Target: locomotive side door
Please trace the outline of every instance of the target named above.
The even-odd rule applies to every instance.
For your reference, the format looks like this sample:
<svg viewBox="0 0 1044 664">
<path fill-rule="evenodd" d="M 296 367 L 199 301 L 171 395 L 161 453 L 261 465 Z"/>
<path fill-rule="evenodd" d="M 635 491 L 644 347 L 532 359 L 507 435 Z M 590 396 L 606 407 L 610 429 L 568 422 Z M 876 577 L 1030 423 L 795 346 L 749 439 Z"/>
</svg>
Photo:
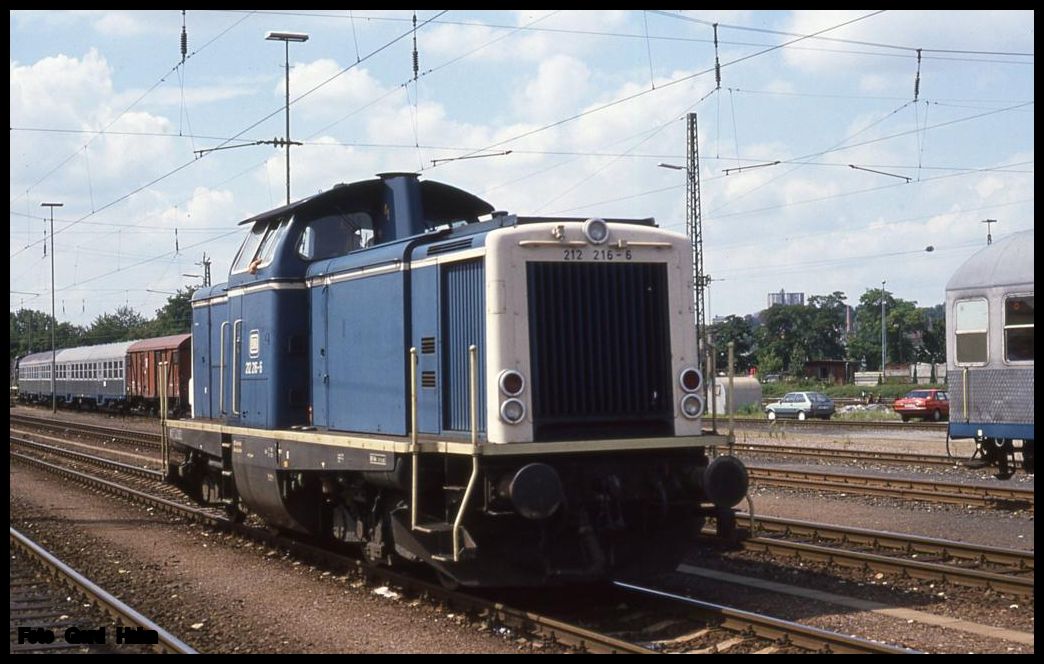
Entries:
<svg viewBox="0 0 1044 664">
<path fill-rule="evenodd" d="M 329 337 L 328 322 L 328 303 L 329 285 L 310 288 L 310 326 L 312 337 L 312 345 L 310 349 L 311 361 L 311 374 L 310 379 L 313 411 L 311 425 L 328 426 L 330 421 L 329 358 L 328 341 Z"/>
<path fill-rule="evenodd" d="M 224 411 L 227 421 L 231 424 L 239 424 L 241 417 L 241 367 L 244 355 L 243 350 L 243 323 L 242 319 L 243 301 L 243 295 L 234 295 L 230 293 L 228 301 L 228 325 L 224 328 L 225 335 L 223 343 L 227 345 L 227 350 L 224 374 Z"/>
</svg>

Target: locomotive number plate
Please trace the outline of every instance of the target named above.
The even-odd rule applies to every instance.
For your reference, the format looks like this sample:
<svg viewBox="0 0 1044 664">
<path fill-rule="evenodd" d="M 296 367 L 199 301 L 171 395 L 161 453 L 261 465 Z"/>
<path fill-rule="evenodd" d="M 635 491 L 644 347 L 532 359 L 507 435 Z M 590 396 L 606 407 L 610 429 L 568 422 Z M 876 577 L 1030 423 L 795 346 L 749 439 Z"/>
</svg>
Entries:
<svg viewBox="0 0 1044 664">
<path fill-rule="evenodd" d="M 631 249 L 623 249 L 601 248 L 591 249 L 568 248 L 562 249 L 564 261 L 594 261 L 598 262 L 607 261 L 628 261 L 632 259 L 633 255 Z"/>
</svg>

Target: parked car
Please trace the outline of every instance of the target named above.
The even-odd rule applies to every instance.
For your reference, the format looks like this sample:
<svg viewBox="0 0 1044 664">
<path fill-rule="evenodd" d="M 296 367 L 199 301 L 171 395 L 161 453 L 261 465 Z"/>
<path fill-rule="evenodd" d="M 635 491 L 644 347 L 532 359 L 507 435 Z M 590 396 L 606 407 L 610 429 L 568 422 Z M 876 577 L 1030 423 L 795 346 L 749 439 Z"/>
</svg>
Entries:
<svg viewBox="0 0 1044 664">
<path fill-rule="evenodd" d="M 895 400 L 893 407 L 905 423 L 914 417 L 939 421 L 949 418 L 949 401 L 947 392 L 936 389 L 921 389 L 911 391 L 902 398 Z"/>
<path fill-rule="evenodd" d="M 827 395 L 817 392 L 792 392 L 786 394 L 780 401 L 767 405 L 765 409 L 769 420 L 775 420 L 779 418 L 793 417 L 802 420 L 812 417 L 817 417 L 828 420 L 835 411 L 834 403 Z"/>
</svg>

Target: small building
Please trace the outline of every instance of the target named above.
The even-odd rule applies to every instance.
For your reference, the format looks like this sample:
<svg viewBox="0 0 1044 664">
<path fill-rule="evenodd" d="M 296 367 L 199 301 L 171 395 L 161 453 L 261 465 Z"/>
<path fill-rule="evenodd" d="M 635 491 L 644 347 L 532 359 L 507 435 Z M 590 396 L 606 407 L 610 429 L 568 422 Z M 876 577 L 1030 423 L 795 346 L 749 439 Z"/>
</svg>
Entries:
<svg viewBox="0 0 1044 664">
<path fill-rule="evenodd" d="M 803 376 L 824 382 L 830 382 L 836 384 L 843 384 L 849 381 L 850 373 L 850 362 L 846 360 L 812 360 L 805 363 L 803 371 Z"/>
</svg>

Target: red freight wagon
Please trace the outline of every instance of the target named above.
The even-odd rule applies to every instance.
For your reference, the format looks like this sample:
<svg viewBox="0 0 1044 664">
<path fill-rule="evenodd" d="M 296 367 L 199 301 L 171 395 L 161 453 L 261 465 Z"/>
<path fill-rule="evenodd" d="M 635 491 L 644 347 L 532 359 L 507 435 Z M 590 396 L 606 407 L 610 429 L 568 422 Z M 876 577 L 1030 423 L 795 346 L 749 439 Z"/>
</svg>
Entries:
<svg viewBox="0 0 1044 664">
<path fill-rule="evenodd" d="M 168 400 L 168 408 L 171 414 L 187 414 L 189 409 L 191 366 L 191 334 L 180 334 L 144 340 L 133 344 L 127 349 L 127 397 L 132 408 L 158 413 L 161 395 L 165 390 Z M 161 376 L 159 368 L 161 362 L 167 362 L 166 386 L 161 386 Z"/>
</svg>

